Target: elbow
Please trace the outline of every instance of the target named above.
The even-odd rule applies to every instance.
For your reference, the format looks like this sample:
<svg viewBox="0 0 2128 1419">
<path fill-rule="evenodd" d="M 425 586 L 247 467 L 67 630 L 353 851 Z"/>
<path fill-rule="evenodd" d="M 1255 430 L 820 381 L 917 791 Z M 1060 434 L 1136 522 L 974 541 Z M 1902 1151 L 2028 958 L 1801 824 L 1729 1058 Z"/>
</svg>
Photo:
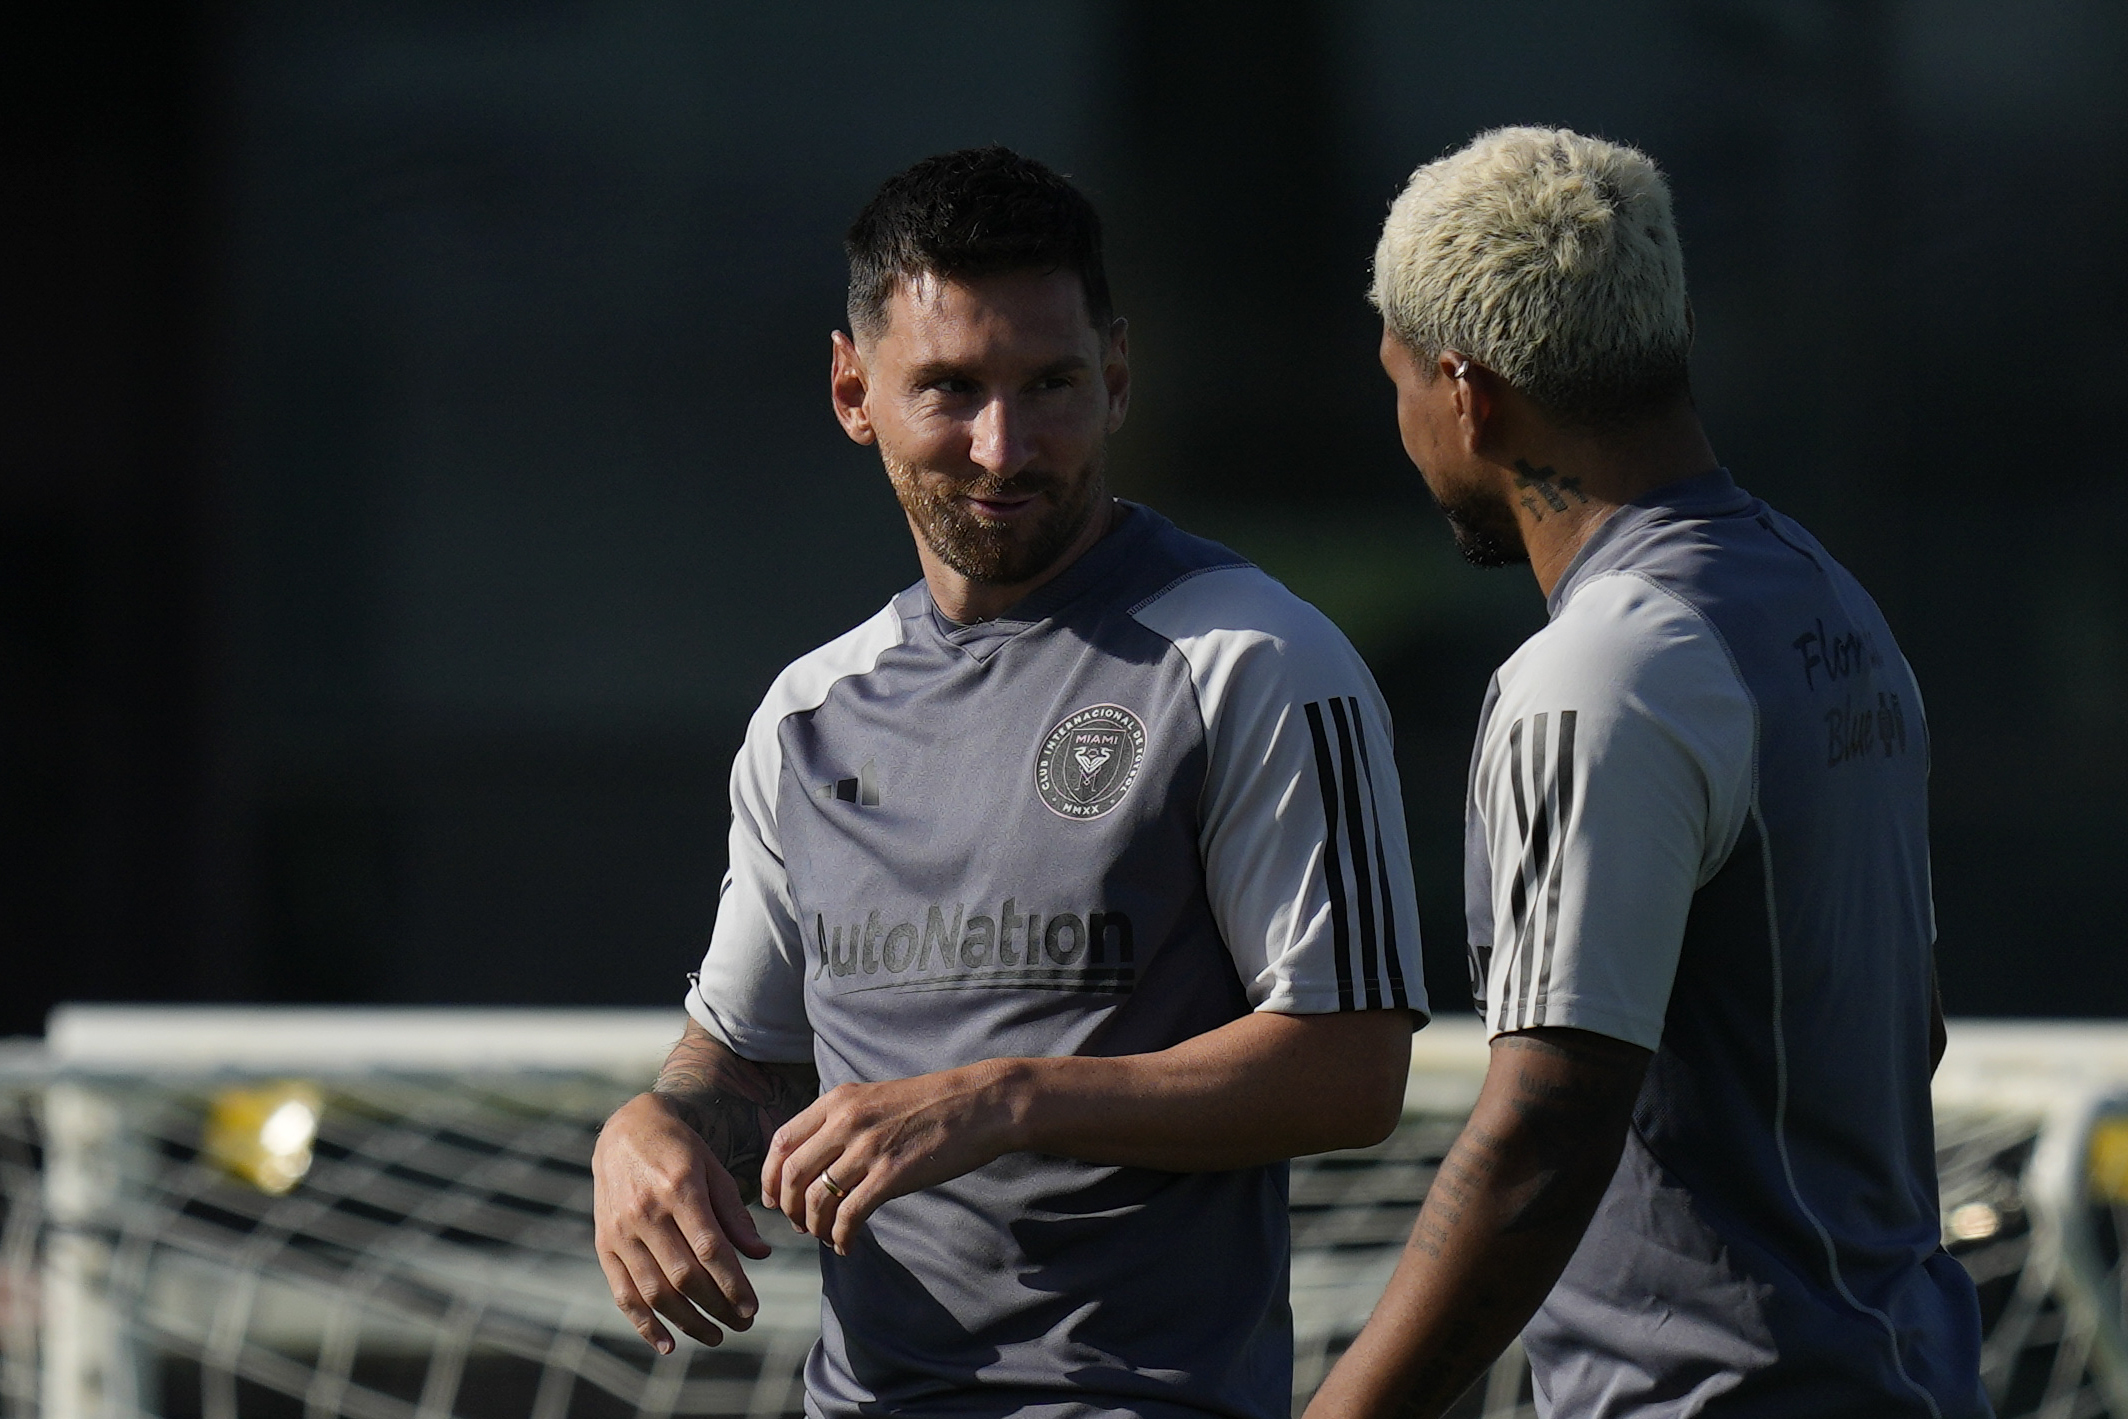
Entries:
<svg viewBox="0 0 2128 1419">
<path fill-rule="evenodd" d="M 1373 1090 L 1353 1122 L 1353 1140 L 1340 1146 L 1348 1148 L 1372 1147 L 1388 1139 L 1401 1121 L 1403 1111 L 1404 1081 L 1401 1073 L 1387 1087 Z"/>
<path fill-rule="evenodd" d="M 1401 1122 L 1408 1070 L 1408 1041 L 1403 1049 L 1360 1072 L 1350 1080 L 1339 1109 L 1334 1111 L 1335 1138 L 1325 1143 L 1321 1151 L 1368 1148 L 1386 1140 Z"/>
<path fill-rule="evenodd" d="M 1403 1010 L 1377 1009 L 1276 1018 L 1273 1022 L 1286 1047 L 1274 1057 L 1279 1084 L 1274 1094 L 1286 1156 L 1374 1147 L 1390 1136 L 1401 1121 L 1410 1060 L 1413 1014 Z M 1266 1098 L 1259 1086 L 1254 1098 Z"/>
</svg>

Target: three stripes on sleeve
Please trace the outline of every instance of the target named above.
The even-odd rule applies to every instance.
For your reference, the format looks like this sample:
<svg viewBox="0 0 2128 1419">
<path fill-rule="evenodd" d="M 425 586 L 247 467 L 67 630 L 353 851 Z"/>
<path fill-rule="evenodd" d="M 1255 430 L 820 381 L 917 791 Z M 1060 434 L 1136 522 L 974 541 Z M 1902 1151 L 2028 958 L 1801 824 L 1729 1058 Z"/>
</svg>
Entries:
<svg viewBox="0 0 2128 1419">
<path fill-rule="evenodd" d="M 1507 736 L 1508 766 L 1516 831 L 1522 848 L 1509 891 L 1507 929 L 1495 931 L 1493 944 L 1472 946 L 1472 982 L 1494 1031 L 1512 1031 L 1546 1024 L 1567 836 L 1574 814 L 1576 711 L 1563 710 L 1554 715 L 1539 713 L 1512 722 Z M 1496 980 L 1492 957 L 1502 945 L 1510 954 Z M 1497 984 L 1497 998 L 1486 999 Z"/>
<path fill-rule="evenodd" d="M 1345 696 L 1305 703 L 1304 710 L 1312 740 L 1326 826 L 1323 861 L 1330 906 L 1339 1010 L 1411 1008 L 1398 947 L 1395 904 L 1389 896 L 1391 879 L 1384 849 L 1366 731 L 1357 698 Z"/>
</svg>

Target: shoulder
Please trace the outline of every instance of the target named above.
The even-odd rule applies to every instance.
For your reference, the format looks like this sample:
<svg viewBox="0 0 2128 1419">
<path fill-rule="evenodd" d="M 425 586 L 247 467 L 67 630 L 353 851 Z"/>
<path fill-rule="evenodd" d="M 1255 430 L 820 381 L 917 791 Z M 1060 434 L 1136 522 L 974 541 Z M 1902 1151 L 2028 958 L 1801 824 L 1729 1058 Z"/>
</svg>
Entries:
<svg viewBox="0 0 2128 1419">
<path fill-rule="evenodd" d="M 1150 507 L 1118 500 L 1125 518 L 1112 535 L 1127 549 L 1108 588 L 1107 603 L 1135 609 L 1161 599 L 1170 591 L 1204 575 L 1221 570 L 1253 569 L 1246 557 L 1215 541 L 1189 533 Z"/>
<path fill-rule="evenodd" d="M 1578 588 L 1552 621 L 1501 667 L 1482 733 L 1481 753 L 1489 759 L 1512 754 L 1517 725 L 1527 722 L 1533 734 L 1549 715 L 1563 734 L 1570 724 L 1591 765 L 1600 761 L 1653 773 L 1652 764 L 1691 761 L 1722 785 L 1740 788 L 1749 782 L 1758 738 L 1758 709 L 1725 642 L 1701 611 L 1673 590 L 1639 573 L 1617 570 L 1592 577 Z"/>
<path fill-rule="evenodd" d="M 787 718 L 820 708 L 838 683 L 871 672 L 885 653 L 905 640 L 908 594 L 904 592 L 864 622 L 791 663 L 776 678 L 752 717 L 732 770 L 731 790 L 735 808 L 746 810 L 766 834 L 772 834 L 776 782 L 780 774 L 783 752 L 778 729 Z"/>
<path fill-rule="evenodd" d="M 1228 693 L 1253 687 L 1290 692 L 1319 689 L 1324 693 L 1352 693 L 1361 685 L 1372 696 L 1373 682 L 1347 638 L 1329 618 L 1252 563 L 1218 543 L 1189 534 L 1148 509 L 1136 508 L 1133 516 L 1144 519 L 1145 544 L 1137 556 L 1126 606 L 1130 620 L 1170 644 L 1186 663 L 1209 714 Z"/>
<path fill-rule="evenodd" d="M 1246 665 L 1277 666 L 1300 678 L 1358 668 L 1360 657 L 1331 619 L 1260 569 L 1244 562 L 1195 568 L 1182 572 L 1132 607 L 1130 614 L 1139 624 L 1170 642 L 1201 677 L 1217 669 Z"/>
<path fill-rule="evenodd" d="M 838 682 L 872 673 L 885 653 L 907 639 L 908 593 L 903 593 L 857 626 L 790 663 L 771 684 L 750 725 L 749 738 L 764 731 L 770 734 L 783 719 L 821 707 Z"/>
<path fill-rule="evenodd" d="M 1675 589 L 1630 569 L 1596 574 L 1580 584 L 1545 628 L 1534 635 L 1502 666 L 1498 681 L 1503 701 L 1536 692 L 1548 698 L 1668 698 L 1676 690 L 1700 684 L 1743 688 L 1727 646 L 1707 617 Z"/>
</svg>

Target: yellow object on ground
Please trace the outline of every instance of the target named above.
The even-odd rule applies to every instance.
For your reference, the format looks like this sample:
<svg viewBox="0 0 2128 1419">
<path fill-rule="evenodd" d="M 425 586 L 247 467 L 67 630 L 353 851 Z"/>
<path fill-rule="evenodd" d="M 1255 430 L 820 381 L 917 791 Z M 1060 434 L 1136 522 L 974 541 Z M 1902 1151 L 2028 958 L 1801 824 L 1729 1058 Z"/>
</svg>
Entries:
<svg viewBox="0 0 2128 1419">
<path fill-rule="evenodd" d="M 215 1095 L 204 1129 L 203 1151 L 218 1166 L 271 1195 L 285 1195 L 309 1171 L 322 1103 L 320 1092 L 312 1085 L 293 1081 L 261 1085 L 229 1087 Z"/>
<path fill-rule="evenodd" d="M 2128 1203 L 2128 1113 L 2099 1117 L 2092 1130 L 2088 1162 L 2090 1187 L 2096 1198 L 2116 1203 Z"/>
</svg>

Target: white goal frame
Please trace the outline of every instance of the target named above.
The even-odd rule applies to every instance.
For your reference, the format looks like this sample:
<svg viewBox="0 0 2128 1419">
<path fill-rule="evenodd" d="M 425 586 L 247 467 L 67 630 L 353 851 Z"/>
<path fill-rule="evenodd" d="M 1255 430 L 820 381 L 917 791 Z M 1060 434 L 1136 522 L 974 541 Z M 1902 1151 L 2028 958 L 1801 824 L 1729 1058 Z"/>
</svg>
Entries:
<svg viewBox="0 0 2128 1419">
<path fill-rule="evenodd" d="M 71 1225 L 107 1206 L 117 1185 L 117 1114 L 99 1090 L 99 1081 L 158 1079 L 346 1078 L 382 1074 L 576 1073 L 647 1086 L 684 1023 L 677 1010 L 67 1006 L 54 1013 L 44 1046 L 0 1048 L 0 1080 L 35 1081 L 44 1093 L 43 1248 L 36 1409 L 45 1419 L 105 1419 L 133 1357 L 101 1294 L 109 1250 L 90 1229 Z M 2121 1273 L 2105 1257 L 2090 1202 L 2087 1162 L 2093 1128 L 2103 1118 L 2128 1114 L 2128 1024 L 1957 1020 L 1935 1088 L 1939 1108 L 2030 1120 L 2038 1137 L 2018 1184 L 2030 1223 L 2029 1256 L 1983 1360 L 1999 1390 L 2036 1325 L 2059 1326 L 2059 1392 L 2128 1419 L 2128 1333 L 2124 1333 Z M 1415 1036 L 1406 1115 L 1444 1116 L 1465 1113 L 1477 1096 L 1488 1058 L 1482 1027 L 1474 1020 L 1444 1018 Z M 1329 1336 L 1355 1330 L 1387 1272 L 1378 1260 L 1356 1287 L 1350 1271 L 1312 1278 L 1296 1267 L 1297 1367 L 1319 1381 Z M 1484 1390 L 1486 1416 L 1527 1414 L 1520 1349 L 1503 1358 Z M 19 1336 L 7 1335 L 7 1351 L 22 1355 Z M 2071 1412 L 2066 1398 L 2042 1407 Z"/>
</svg>

